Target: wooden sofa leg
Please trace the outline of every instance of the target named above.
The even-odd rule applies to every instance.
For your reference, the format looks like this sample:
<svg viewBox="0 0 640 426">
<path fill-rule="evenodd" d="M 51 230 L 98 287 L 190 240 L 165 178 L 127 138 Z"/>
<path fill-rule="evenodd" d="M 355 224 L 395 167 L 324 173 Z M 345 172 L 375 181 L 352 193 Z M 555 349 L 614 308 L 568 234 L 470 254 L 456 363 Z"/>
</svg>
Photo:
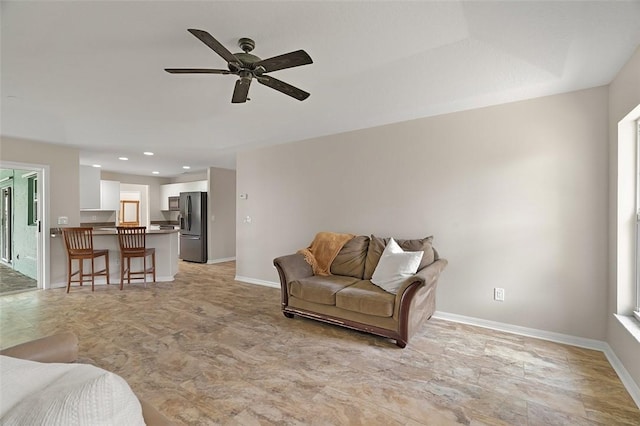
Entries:
<svg viewBox="0 0 640 426">
<path fill-rule="evenodd" d="M 401 340 L 396 340 L 396 345 L 400 348 L 405 348 L 407 343 L 408 342 L 405 342 Z"/>
</svg>

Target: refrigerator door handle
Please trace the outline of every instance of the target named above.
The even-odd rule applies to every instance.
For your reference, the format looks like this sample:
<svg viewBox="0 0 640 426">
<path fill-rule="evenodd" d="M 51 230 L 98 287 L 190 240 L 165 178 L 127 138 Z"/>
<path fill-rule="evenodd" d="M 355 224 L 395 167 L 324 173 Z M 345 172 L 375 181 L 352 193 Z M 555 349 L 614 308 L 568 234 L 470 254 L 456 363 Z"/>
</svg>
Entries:
<svg viewBox="0 0 640 426">
<path fill-rule="evenodd" d="M 192 224 L 191 217 L 192 211 L 191 196 L 189 196 L 191 195 L 187 196 L 187 230 L 191 231 L 191 222 Z"/>
</svg>

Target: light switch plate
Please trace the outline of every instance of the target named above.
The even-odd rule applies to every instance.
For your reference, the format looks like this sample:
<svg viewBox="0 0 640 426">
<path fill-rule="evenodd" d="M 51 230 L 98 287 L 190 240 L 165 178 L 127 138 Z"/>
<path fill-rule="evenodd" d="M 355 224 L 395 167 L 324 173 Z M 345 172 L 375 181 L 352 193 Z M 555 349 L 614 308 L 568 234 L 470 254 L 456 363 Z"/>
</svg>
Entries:
<svg viewBox="0 0 640 426">
<path fill-rule="evenodd" d="M 64 216 L 60 216 L 59 218 L 58 216 L 58 225 L 68 225 L 68 217 Z"/>
</svg>

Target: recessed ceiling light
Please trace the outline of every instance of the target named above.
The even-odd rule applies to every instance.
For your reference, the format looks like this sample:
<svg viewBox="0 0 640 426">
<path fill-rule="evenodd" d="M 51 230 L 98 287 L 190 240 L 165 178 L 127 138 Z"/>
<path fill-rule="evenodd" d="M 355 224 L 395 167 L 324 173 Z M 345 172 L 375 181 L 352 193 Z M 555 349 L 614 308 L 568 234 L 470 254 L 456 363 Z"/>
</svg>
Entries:
<svg viewBox="0 0 640 426">
<path fill-rule="evenodd" d="M 156 174 L 156 175 L 160 173 L 159 171 L 152 171 L 152 174 Z"/>
<path fill-rule="evenodd" d="M 155 154 L 152 152 L 147 151 L 142 154 L 149 156 L 153 156 Z"/>
<path fill-rule="evenodd" d="M 99 168 L 102 166 L 99 164 L 93 164 L 92 167 Z"/>
<path fill-rule="evenodd" d="M 184 166 L 181 168 L 186 169 L 190 169 L 190 166 Z"/>
<path fill-rule="evenodd" d="M 119 160 L 126 161 L 129 159 L 126 157 L 119 157 Z"/>
</svg>

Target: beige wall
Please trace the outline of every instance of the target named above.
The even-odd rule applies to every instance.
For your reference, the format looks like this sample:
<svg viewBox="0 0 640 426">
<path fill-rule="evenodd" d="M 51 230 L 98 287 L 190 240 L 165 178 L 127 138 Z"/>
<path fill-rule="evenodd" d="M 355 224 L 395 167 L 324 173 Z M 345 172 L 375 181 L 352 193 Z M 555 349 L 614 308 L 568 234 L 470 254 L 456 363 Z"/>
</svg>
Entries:
<svg viewBox="0 0 640 426">
<path fill-rule="evenodd" d="M 611 83 L 609 87 L 609 203 L 610 209 L 609 232 L 609 285 L 607 311 L 608 330 L 607 341 L 636 383 L 640 387 L 640 363 L 637 358 L 640 353 L 640 343 L 625 330 L 613 314 L 618 313 L 630 313 L 635 284 L 634 279 L 634 258 L 635 195 L 636 149 L 634 137 L 624 138 L 619 145 L 618 130 L 618 123 L 632 110 L 640 104 L 640 47 Z M 627 123 L 628 131 L 635 133 L 633 122 Z"/>
<path fill-rule="evenodd" d="M 79 153 L 77 149 L 63 146 L 36 142 L 28 140 L 5 137 L 0 137 L 0 162 L 18 162 L 36 165 L 49 166 L 49 192 L 48 196 L 49 210 L 49 227 L 57 227 L 57 218 L 61 216 L 68 217 L 70 226 L 78 226 L 80 222 L 79 193 Z M 49 281 L 44 283 L 46 287 L 51 283 L 66 281 L 66 254 L 60 238 L 50 238 L 50 274 Z"/>
<path fill-rule="evenodd" d="M 208 230 L 208 261 L 227 260 L 236 257 L 236 171 L 227 169 L 217 168 L 208 168 L 209 189 L 208 202 L 209 225 Z"/>
<path fill-rule="evenodd" d="M 237 203 L 237 276 L 266 281 L 278 282 L 272 259 L 309 245 L 315 233 L 322 230 L 412 238 L 434 234 L 434 245 L 450 263 L 441 278 L 436 309 L 440 311 L 604 341 L 606 333 L 607 261 L 607 87 L 599 88 L 384 126 L 240 153 L 237 162 L 238 193 L 249 193 L 248 200 Z M 500 303 L 492 300 L 493 287 L 504 287 L 507 301 Z M 251 216 L 251 223 L 244 223 L 245 216 Z"/>
</svg>

